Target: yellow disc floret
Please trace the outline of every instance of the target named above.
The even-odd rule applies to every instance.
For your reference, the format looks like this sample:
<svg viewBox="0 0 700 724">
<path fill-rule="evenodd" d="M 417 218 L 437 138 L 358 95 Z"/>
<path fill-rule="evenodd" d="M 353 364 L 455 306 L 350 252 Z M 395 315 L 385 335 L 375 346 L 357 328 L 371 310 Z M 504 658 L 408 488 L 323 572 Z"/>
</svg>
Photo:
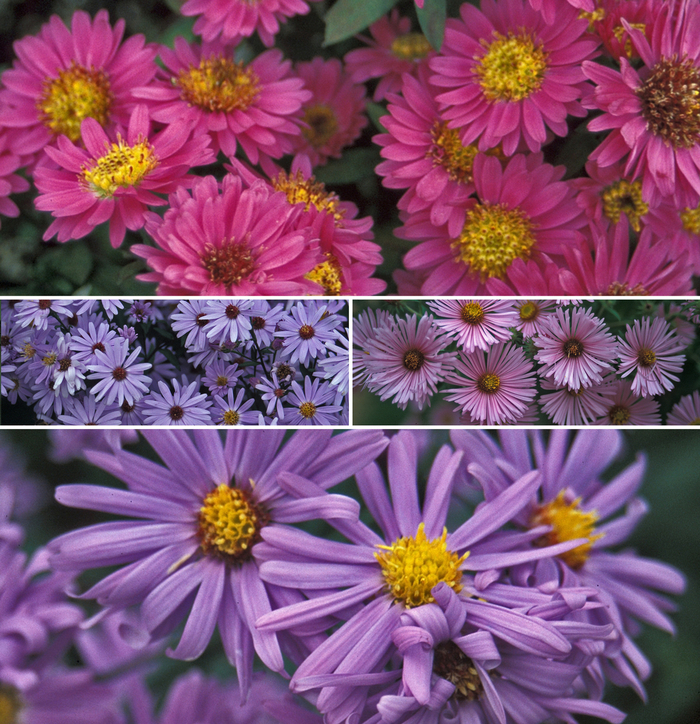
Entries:
<svg viewBox="0 0 700 724">
<path fill-rule="evenodd" d="M 237 411 L 229 409 L 224 412 L 223 417 L 223 423 L 226 425 L 238 425 L 240 420 L 240 415 Z"/>
<path fill-rule="evenodd" d="M 341 221 L 344 215 L 344 211 L 338 208 L 339 199 L 336 194 L 326 191 L 324 184 L 316 181 L 314 176 L 306 180 L 300 170 L 293 174 L 287 174 L 281 171 L 278 176 L 272 180 L 272 184 L 276 191 L 284 191 L 290 204 L 304 203 L 307 212 L 313 204 L 320 211 L 327 211 L 334 215 L 337 222 Z"/>
<path fill-rule="evenodd" d="M 117 142 L 107 146 L 106 154 L 97 159 L 93 159 L 83 167 L 81 174 L 82 180 L 87 189 L 102 199 L 112 197 L 118 189 L 138 186 L 148 174 L 158 166 L 159 161 L 149 141 L 141 139 L 131 146 L 119 135 Z"/>
<path fill-rule="evenodd" d="M 472 301 L 464 304 L 460 311 L 460 318 L 466 323 L 470 325 L 478 325 L 484 318 L 485 314 L 482 305 L 478 302 Z"/>
<path fill-rule="evenodd" d="M 20 720 L 20 711 L 23 707 L 18 690 L 13 686 L 4 683 L 0 683 L 0 724 L 19 724 Z"/>
<path fill-rule="evenodd" d="M 577 570 L 585 563 L 589 556 L 594 542 L 603 537 L 603 533 L 595 533 L 595 524 L 599 518 L 596 510 L 584 511 L 580 508 L 581 498 L 576 498 L 570 502 L 566 501 L 566 492 L 562 490 L 555 499 L 546 504 L 539 507 L 531 520 L 531 526 L 548 525 L 553 529 L 539 540 L 542 545 L 553 545 L 580 538 L 587 538 L 588 542 L 558 556 L 572 568 Z"/>
<path fill-rule="evenodd" d="M 304 276 L 305 278 L 322 286 L 326 296 L 340 296 L 343 287 L 341 267 L 335 256 L 326 253 L 327 261 L 320 263 Z"/>
<path fill-rule="evenodd" d="M 421 59 L 427 56 L 432 49 L 432 47 L 427 39 L 423 34 L 416 32 L 410 32 L 396 37 L 391 45 L 391 51 L 398 59 L 412 61 Z"/>
<path fill-rule="evenodd" d="M 339 126 L 338 120 L 335 113 L 331 107 L 326 104 L 314 104 L 304 109 L 304 120 L 308 127 L 302 127 L 302 134 L 314 149 L 318 149 L 322 147 L 338 132 Z"/>
<path fill-rule="evenodd" d="M 539 305 L 533 301 L 529 300 L 519 305 L 519 317 L 524 322 L 530 322 L 535 320 L 539 315 L 541 310 Z"/>
<path fill-rule="evenodd" d="M 622 212 L 628 217 L 630 225 L 636 232 L 640 232 L 640 219 L 648 212 L 649 207 L 642 199 L 641 181 L 632 182 L 622 179 L 604 188 L 602 193 L 603 209 L 604 215 L 615 224 L 619 222 Z"/>
<path fill-rule="evenodd" d="M 533 225 L 529 219 L 519 208 L 511 209 L 504 205 L 478 204 L 467 213 L 465 225 L 459 238 L 452 241 L 452 247 L 457 259 L 465 263 L 484 280 L 491 277 L 502 278 L 510 265 L 516 258 L 527 259 L 536 240 L 533 231 Z"/>
<path fill-rule="evenodd" d="M 198 534 L 202 550 L 208 554 L 223 556 L 235 560 L 249 558 L 252 546 L 260 540 L 260 530 L 268 521 L 268 517 L 264 511 L 252 501 L 245 491 L 223 483 L 205 497 L 198 518 Z"/>
<path fill-rule="evenodd" d="M 510 33 L 506 36 L 494 31 L 491 42 L 482 39 L 481 43 L 486 48 L 486 52 L 478 61 L 475 70 L 485 97 L 492 102 L 500 101 L 517 102 L 530 96 L 540 88 L 547 69 L 547 53 L 527 34 L 517 34 Z"/>
<path fill-rule="evenodd" d="M 42 92 L 37 101 L 40 121 L 56 135 L 65 134 L 73 143 L 81 139 L 81 122 L 88 117 L 92 117 L 103 127 L 108 123 L 110 110 L 114 99 L 110 87 L 109 79 L 103 70 L 92 67 L 88 69 L 73 62 L 69 68 L 58 71 L 58 78 L 45 78 Z"/>
<path fill-rule="evenodd" d="M 447 529 L 443 530 L 441 537 L 431 540 L 427 539 L 424 530 L 424 523 L 421 522 L 414 537 L 400 537 L 391 546 L 378 545 L 383 551 L 374 554 L 380 565 L 388 593 L 397 601 L 409 608 L 435 602 L 430 590 L 439 583 L 444 582 L 457 593 L 462 589 L 460 584 L 462 573 L 459 567 L 469 554 L 467 552 L 461 557 L 446 548 Z"/>
<path fill-rule="evenodd" d="M 473 178 L 472 173 L 474 157 L 477 153 L 477 148 L 474 144 L 465 146 L 460 142 L 458 129 L 450 129 L 443 121 L 436 121 L 431 129 L 431 135 L 432 143 L 426 155 L 432 160 L 433 164 L 442 166 L 447 172 L 451 180 L 461 183 L 471 182 Z"/>
<path fill-rule="evenodd" d="M 478 378 L 476 385 L 479 391 L 485 394 L 494 394 L 499 391 L 501 384 L 500 376 L 490 373 L 485 373 Z"/>
<path fill-rule="evenodd" d="M 684 229 L 689 232 L 696 235 L 700 235 L 700 204 L 695 209 L 687 208 L 680 212 L 680 216 Z"/>
<path fill-rule="evenodd" d="M 214 55 L 207 59 L 202 59 L 198 67 L 190 66 L 188 70 L 181 70 L 175 82 L 181 89 L 181 98 L 192 106 L 196 106 L 208 112 L 230 112 L 236 110 L 247 110 L 260 94 L 259 79 L 253 70 L 245 67 L 244 62 L 236 62 L 218 55 Z"/>
<path fill-rule="evenodd" d="M 317 410 L 316 405 L 312 402 L 308 401 L 302 403 L 299 408 L 299 411 L 302 417 L 309 419 L 313 418 L 316 414 Z"/>
</svg>

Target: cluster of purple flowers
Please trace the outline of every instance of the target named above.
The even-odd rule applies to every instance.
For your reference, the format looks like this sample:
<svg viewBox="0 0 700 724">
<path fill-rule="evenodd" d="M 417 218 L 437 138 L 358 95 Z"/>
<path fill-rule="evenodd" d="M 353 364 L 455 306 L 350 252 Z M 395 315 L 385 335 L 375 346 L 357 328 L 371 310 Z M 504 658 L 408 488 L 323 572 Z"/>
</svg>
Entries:
<svg viewBox="0 0 700 724">
<path fill-rule="evenodd" d="M 14 527 L 0 526 L 0 712 L 11 724 L 122 724 L 132 720 L 143 724 L 308 723 L 409 724 L 466 721 L 478 724 L 574 723 L 579 713 L 621 724 L 625 714 L 602 700 L 607 683 L 631 688 L 643 698 L 650 665 L 635 641 L 642 623 L 673 633 L 671 594 L 682 594 L 686 579 L 673 567 L 619 548 L 647 511 L 637 494 L 647 465 L 643 455 L 611 479 L 605 470 L 623 451 L 620 431 L 541 432 L 505 431 L 497 438 L 482 432 L 458 431 L 435 453 L 425 432 L 402 431 L 389 438 L 380 431 L 299 430 L 286 440 L 282 431 L 210 430 L 153 430 L 142 433 L 153 450 L 129 451 L 129 439 L 117 431 L 52 430 L 57 459 L 69 447 L 123 485 L 61 485 L 54 492 L 60 504 L 118 517 L 57 535 L 28 562 L 20 549 L 22 525 L 12 505 L 6 512 Z M 156 716 L 144 676 L 158 667 L 164 648 L 171 658 L 194 661 L 219 643 L 211 640 L 217 628 L 228 674 L 221 683 L 192 670 L 173 683 L 162 710 Z M 83 571 L 110 567 L 86 591 L 77 578 Z M 331 491 L 336 485 L 352 476 L 360 491 L 356 498 Z M 268 680 L 272 671 L 286 676 L 298 702 Z M 79 652 L 80 666 L 62 664 L 62 653 L 71 645 Z M 95 614 L 88 620 L 75 598 L 96 600 Z M 267 670 L 268 684 L 261 682 L 256 655 Z M 314 534 L 320 521 L 327 529 L 321 538 Z M 305 698 L 319 713 L 299 705 Z"/>
<path fill-rule="evenodd" d="M 2 394 L 11 404 L 20 400 L 32 406 L 39 423 L 75 425 L 335 425 L 347 420 L 349 365 L 346 304 L 340 301 L 325 303 L 307 301 L 271 303 L 265 300 L 222 299 L 148 302 L 112 300 L 36 300 L 2 303 Z"/>
<path fill-rule="evenodd" d="M 660 303 L 646 315 L 639 316 L 639 305 L 628 302 L 609 302 L 593 311 L 593 302 L 563 302 L 528 299 L 517 300 L 453 299 L 425 303 L 429 311 L 402 317 L 372 306 L 358 315 L 354 326 L 353 385 L 363 387 L 404 409 L 410 404 L 420 411 L 438 391 L 457 405 L 458 423 L 494 425 L 536 423 L 541 420 L 539 408 L 550 424 L 650 425 L 661 424 L 660 401 L 680 379 L 689 346 L 695 343 L 700 317 L 694 303 Z M 700 391 L 696 389 L 681 398 L 666 417 L 667 424 L 697 424 L 700 419 Z M 626 329 L 614 335 L 603 317 L 606 309 L 617 317 L 612 324 Z"/>
</svg>

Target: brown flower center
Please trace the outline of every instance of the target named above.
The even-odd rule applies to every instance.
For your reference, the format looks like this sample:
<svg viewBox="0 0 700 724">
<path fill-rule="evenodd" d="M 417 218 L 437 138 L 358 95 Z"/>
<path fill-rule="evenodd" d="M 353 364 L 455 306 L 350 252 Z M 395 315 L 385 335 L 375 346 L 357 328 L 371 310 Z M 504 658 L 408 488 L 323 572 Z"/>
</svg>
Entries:
<svg viewBox="0 0 700 724">
<path fill-rule="evenodd" d="M 452 641 L 448 640 L 439 644 L 434 650 L 433 671 L 436 675 L 452 683 L 456 687 L 452 697 L 457 700 L 473 701 L 479 698 L 484 690 L 481 680 L 472 660 Z"/>
<path fill-rule="evenodd" d="M 256 268 L 256 263 L 251 251 L 245 242 L 236 242 L 232 239 L 228 240 L 224 239 L 219 247 L 214 246 L 210 244 L 205 247 L 204 252 L 201 256 L 202 263 L 209 273 L 210 281 L 215 284 L 220 284 L 228 287 L 240 284 L 241 280 L 250 276 Z"/>
<path fill-rule="evenodd" d="M 626 406 L 620 405 L 613 405 L 608 412 L 608 417 L 612 425 L 624 425 L 628 423 L 631 417 L 631 412 Z"/>
<path fill-rule="evenodd" d="M 499 391 L 501 383 L 500 376 L 490 373 L 485 373 L 478 378 L 476 385 L 478 390 L 486 394 L 494 394 Z"/>
<path fill-rule="evenodd" d="M 117 381 L 123 381 L 127 376 L 127 371 L 123 367 L 119 366 L 113 370 L 112 375 L 113 379 Z"/>
<path fill-rule="evenodd" d="M 576 358 L 581 356 L 584 351 L 584 347 L 580 340 L 573 338 L 566 340 L 563 346 L 563 351 L 567 358 Z"/>
<path fill-rule="evenodd" d="M 419 349 L 411 349 L 406 351 L 403 357 L 403 364 L 406 369 L 413 372 L 417 371 L 425 364 L 425 356 Z"/>
<path fill-rule="evenodd" d="M 173 421 L 177 421 L 181 420 L 184 416 L 184 411 L 182 407 L 178 405 L 174 405 L 176 406 L 171 407 L 169 411 L 169 416 Z"/>
<path fill-rule="evenodd" d="M 300 338 L 304 340 L 308 340 L 314 337 L 315 333 L 314 329 L 311 325 L 305 324 L 299 328 L 299 334 Z"/>
</svg>

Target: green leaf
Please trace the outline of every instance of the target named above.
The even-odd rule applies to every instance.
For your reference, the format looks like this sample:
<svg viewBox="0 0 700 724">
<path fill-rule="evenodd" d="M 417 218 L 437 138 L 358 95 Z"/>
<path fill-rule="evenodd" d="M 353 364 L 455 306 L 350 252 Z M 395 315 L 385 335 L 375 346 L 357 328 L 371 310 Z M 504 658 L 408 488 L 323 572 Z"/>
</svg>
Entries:
<svg viewBox="0 0 700 724">
<path fill-rule="evenodd" d="M 447 6 L 447 0 L 425 0 L 424 8 L 416 8 L 418 18 L 422 31 L 434 49 L 439 51 L 443 42 L 445 26 Z"/>
<path fill-rule="evenodd" d="M 381 121 L 381 118 L 389 114 L 387 110 L 383 105 L 373 102 L 368 102 L 366 108 L 367 113 L 370 119 L 379 132 L 386 134 L 387 130 Z"/>
<path fill-rule="evenodd" d="M 346 151 L 341 158 L 330 161 L 326 166 L 317 168 L 315 174 L 317 180 L 329 185 L 355 183 L 374 174 L 374 168 L 380 160 L 376 148 L 357 148 Z"/>
<path fill-rule="evenodd" d="M 396 4 L 399 0 L 338 0 L 325 15 L 326 28 L 324 45 L 330 45 L 350 37 L 363 30 L 386 13 Z"/>
</svg>

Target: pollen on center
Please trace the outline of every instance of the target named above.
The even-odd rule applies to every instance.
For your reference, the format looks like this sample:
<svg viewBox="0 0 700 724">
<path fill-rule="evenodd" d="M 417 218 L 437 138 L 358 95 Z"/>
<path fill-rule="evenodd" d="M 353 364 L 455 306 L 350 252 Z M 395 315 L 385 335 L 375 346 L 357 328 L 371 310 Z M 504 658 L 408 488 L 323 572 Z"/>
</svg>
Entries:
<svg viewBox="0 0 700 724">
<path fill-rule="evenodd" d="M 243 62 L 236 62 L 218 54 L 206 59 L 202 59 L 197 67 L 191 66 L 186 70 L 181 70 L 175 82 L 181 89 L 181 98 L 191 105 L 196 106 L 208 112 L 230 112 L 236 110 L 247 110 L 260 94 L 260 85 L 258 77 L 252 69 L 246 67 Z"/>
</svg>

